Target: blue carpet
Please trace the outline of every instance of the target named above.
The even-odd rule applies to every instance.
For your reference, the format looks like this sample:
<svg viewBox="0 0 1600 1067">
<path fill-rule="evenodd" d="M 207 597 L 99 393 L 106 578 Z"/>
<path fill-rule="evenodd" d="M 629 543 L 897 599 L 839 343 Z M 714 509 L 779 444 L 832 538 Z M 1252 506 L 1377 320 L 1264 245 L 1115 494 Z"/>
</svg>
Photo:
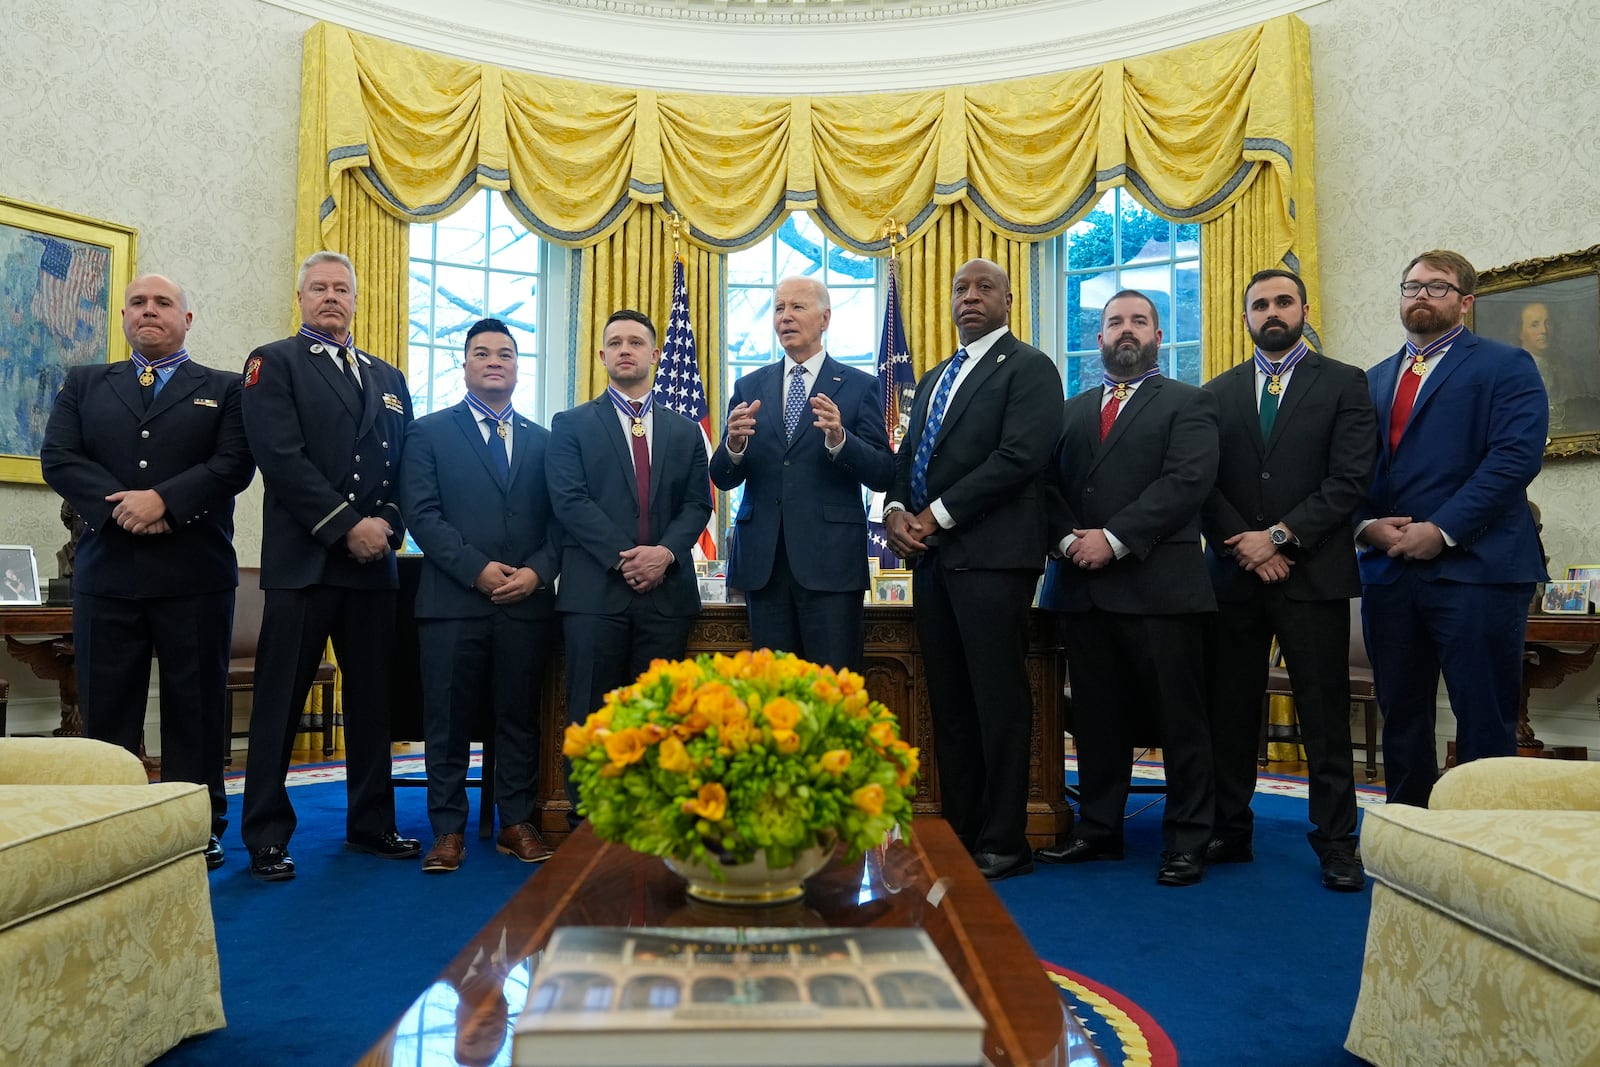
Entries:
<svg viewBox="0 0 1600 1067">
<path fill-rule="evenodd" d="M 1305 799 L 1256 795 L 1255 863 L 1212 866 L 1199 886 L 1173 889 L 1155 882 L 1161 848 L 1161 803 L 1129 819 L 1125 829 L 1126 859 L 1062 867 L 1037 864 L 1035 875 L 998 882 L 994 887 L 1042 960 L 1074 971 L 1116 991 L 1148 1013 L 1172 1041 L 1182 1067 L 1258 1064 L 1276 1067 L 1349 1067 L 1363 1062 L 1341 1048 L 1358 990 L 1371 887 L 1361 893 L 1333 893 L 1321 887 L 1318 863 L 1304 835 L 1308 828 Z M 1153 798 L 1134 796 L 1128 811 L 1137 811 Z"/>
<path fill-rule="evenodd" d="M 1125 862 L 1038 868 L 1034 875 L 997 883 L 996 889 L 1042 959 L 1090 978 L 1135 1003 L 1170 1036 L 1184 1067 L 1248 1064 L 1349 1067 L 1360 1062 L 1341 1049 L 1356 994 L 1370 893 L 1336 895 L 1321 888 L 1314 856 L 1305 840 L 1304 799 L 1257 796 L 1256 863 L 1213 867 L 1200 887 L 1173 889 L 1155 885 L 1160 846 L 1160 803 L 1129 821 Z M 296 881 L 270 886 L 253 882 L 235 828 L 225 837 L 229 862 L 210 876 L 228 1029 L 188 1041 L 157 1061 L 163 1067 L 349 1064 L 365 1051 L 535 869 L 494 853 L 493 844 L 469 835 L 467 861 L 454 876 L 423 877 L 415 861 L 391 862 L 343 851 L 344 786 L 339 782 L 296 787 L 291 792 L 301 823 L 290 848 L 300 871 Z M 396 789 L 399 829 L 429 841 L 423 789 Z M 232 796 L 229 814 L 237 828 L 239 797 Z M 1152 798 L 1135 796 L 1130 811 Z"/>
</svg>

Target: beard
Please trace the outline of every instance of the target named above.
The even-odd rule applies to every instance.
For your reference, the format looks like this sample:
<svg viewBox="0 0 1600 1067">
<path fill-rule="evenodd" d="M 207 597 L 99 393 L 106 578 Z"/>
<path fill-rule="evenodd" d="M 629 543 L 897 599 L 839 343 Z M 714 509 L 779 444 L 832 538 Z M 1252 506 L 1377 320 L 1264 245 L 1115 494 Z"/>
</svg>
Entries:
<svg viewBox="0 0 1600 1067">
<path fill-rule="evenodd" d="M 1459 311 L 1448 310 L 1441 306 L 1429 302 L 1416 304 L 1401 312 L 1402 323 L 1408 332 L 1424 336 L 1442 334 L 1457 325 L 1460 320 Z"/>
<path fill-rule="evenodd" d="M 1286 352 L 1293 347 L 1302 339 L 1304 332 L 1304 320 L 1290 326 L 1278 320 L 1271 320 L 1259 329 L 1251 328 L 1249 333 L 1255 345 L 1263 351 L 1275 353 Z"/>
<path fill-rule="evenodd" d="M 1116 379 L 1125 379 L 1158 365 L 1159 344 L 1154 341 L 1142 345 L 1130 335 L 1123 335 L 1114 342 L 1102 345 L 1101 350 L 1102 363 L 1107 374 Z"/>
</svg>

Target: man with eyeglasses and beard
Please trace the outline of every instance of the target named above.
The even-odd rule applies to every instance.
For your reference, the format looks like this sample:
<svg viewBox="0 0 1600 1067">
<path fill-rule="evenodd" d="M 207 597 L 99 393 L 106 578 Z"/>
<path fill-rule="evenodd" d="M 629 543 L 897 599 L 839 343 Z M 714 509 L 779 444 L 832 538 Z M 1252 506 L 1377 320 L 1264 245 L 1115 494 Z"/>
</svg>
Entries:
<svg viewBox="0 0 1600 1067">
<path fill-rule="evenodd" d="M 1243 319 L 1255 346 L 1253 358 L 1213 378 L 1204 388 L 1218 398 L 1221 449 L 1216 485 L 1202 512 L 1207 564 L 1218 602 L 1207 651 L 1209 707 L 1216 786 L 1215 832 L 1205 854 L 1208 863 L 1251 862 L 1256 756 L 1271 641 L 1276 634 L 1290 676 L 1308 764 L 1310 841 L 1319 858 L 1325 888 L 1359 892 L 1366 882 L 1356 850 L 1357 813 L 1349 721 L 1349 600 L 1361 591 L 1348 524 L 1365 491 L 1376 453 L 1375 417 L 1363 371 L 1311 350 L 1304 339 L 1307 305 L 1303 281 L 1288 270 L 1258 271 L 1245 291 Z"/>
<path fill-rule="evenodd" d="M 1374 367 L 1367 378 L 1378 421 L 1379 462 L 1355 520 L 1363 594 L 1363 627 L 1384 720 L 1382 740 L 1389 802 L 1426 806 L 1439 772 L 1435 724 L 1438 681 L 1442 673 L 1456 723 L 1456 762 L 1515 754 L 1526 614 L 1535 584 L 1547 577 L 1526 489 L 1541 468 L 1549 416 L 1546 392 L 1530 353 L 1468 332 L 1463 322 L 1475 299 L 1476 270 L 1459 253 L 1435 249 L 1410 261 L 1400 282 L 1400 317 L 1406 333 L 1406 346 Z"/>
<path fill-rule="evenodd" d="M 1036 852 L 1038 861 L 1069 864 L 1123 858 L 1123 822 L 1135 744 L 1153 741 L 1148 731 L 1158 725 L 1167 778 L 1160 885 L 1189 886 L 1202 880 L 1205 850 L 1212 834 L 1213 768 L 1205 705 L 1203 649 L 1206 617 L 1217 607 L 1200 548 L 1200 510 L 1213 486 L 1218 462 L 1217 400 L 1209 393 L 1159 374 L 1159 311 L 1145 294 L 1125 289 L 1104 305 L 1100 336 L 1104 386 L 1069 399 L 1052 469 L 1058 490 L 1050 532 L 1061 556 L 1048 565 L 1040 604 L 1060 614 L 1072 690 L 1072 731 L 1078 756 L 1081 804 L 1074 838 Z"/>
</svg>

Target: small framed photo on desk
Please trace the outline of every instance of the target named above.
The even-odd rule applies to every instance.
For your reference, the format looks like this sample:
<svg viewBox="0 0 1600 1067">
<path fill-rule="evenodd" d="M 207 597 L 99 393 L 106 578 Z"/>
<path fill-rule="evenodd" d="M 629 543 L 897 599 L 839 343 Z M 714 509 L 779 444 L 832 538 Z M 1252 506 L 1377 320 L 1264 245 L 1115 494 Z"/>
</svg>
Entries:
<svg viewBox="0 0 1600 1067">
<path fill-rule="evenodd" d="M 872 578 L 872 603 L 877 605 L 888 604 L 909 605 L 912 601 L 912 591 L 911 572 L 907 570 L 888 570 L 880 569 Z"/>
<path fill-rule="evenodd" d="M 36 562 L 32 547 L 28 545 L 0 545 L 0 605 L 41 605 L 43 601 Z"/>
<path fill-rule="evenodd" d="M 1547 583 L 1541 605 L 1544 612 L 1548 614 L 1588 614 L 1591 594 L 1591 582 L 1583 580 L 1558 580 Z"/>
</svg>

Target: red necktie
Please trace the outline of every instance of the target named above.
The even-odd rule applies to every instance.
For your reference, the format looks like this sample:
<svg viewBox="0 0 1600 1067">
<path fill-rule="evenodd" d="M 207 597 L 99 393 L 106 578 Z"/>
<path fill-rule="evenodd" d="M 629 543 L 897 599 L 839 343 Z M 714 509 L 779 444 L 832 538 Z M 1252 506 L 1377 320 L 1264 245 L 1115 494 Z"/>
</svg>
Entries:
<svg viewBox="0 0 1600 1067">
<path fill-rule="evenodd" d="M 648 440 L 644 432 L 630 433 L 635 471 L 639 513 L 638 545 L 650 544 L 649 527 L 650 485 L 651 478 Z M 642 402 L 630 402 L 634 412 L 635 426 L 642 431 Z"/>
<path fill-rule="evenodd" d="M 1119 411 L 1121 402 L 1116 393 L 1112 391 L 1110 399 L 1102 408 L 1100 415 L 1100 439 L 1102 443 L 1107 437 Z"/>
<path fill-rule="evenodd" d="M 1388 433 L 1391 454 L 1396 451 L 1413 409 L 1422 378 L 1418 370 L 1425 366 L 1422 356 L 1418 354 L 1403 369 L 1391 412 Z"/>
</svg>

